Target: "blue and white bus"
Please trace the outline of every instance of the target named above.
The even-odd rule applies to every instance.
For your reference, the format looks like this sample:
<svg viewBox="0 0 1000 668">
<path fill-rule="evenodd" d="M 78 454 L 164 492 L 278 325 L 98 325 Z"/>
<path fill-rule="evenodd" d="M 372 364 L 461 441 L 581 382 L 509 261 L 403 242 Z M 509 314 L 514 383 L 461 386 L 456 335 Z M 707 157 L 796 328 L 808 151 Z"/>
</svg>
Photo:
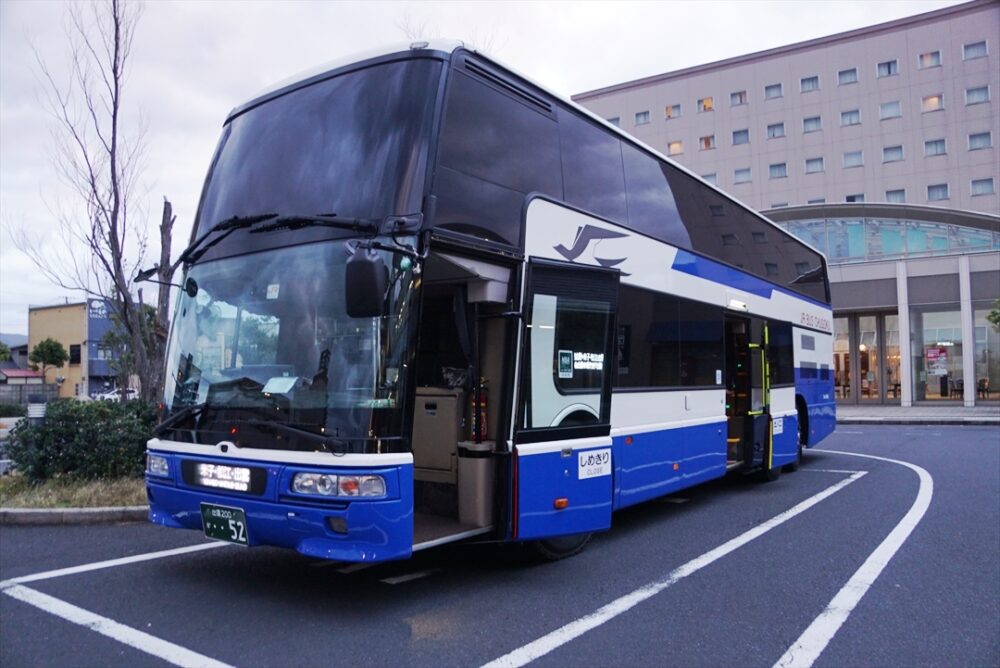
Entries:
<svg viewBox="0 0 1000 668">
<path fill-rule="evenodd" d="M 732 473 L 753 473 L 769 479 L 798 465 L 802 451 L 834 431 L 831 312 L 825 259 L 820 253 L 622 131 L 462 44 L 418 43 L 319 70 L 273 88 L 230 112 L 205 182 L 169 341 L 163 420 L 148 445 L 146 477 L 151 521 L 246 545 L 280 545 L 313 557 L 349 561 L 403 559 L 416 550 L 464 539 L 530 542 L 550 559 L 574 554 L 594 532 L 610 529 L 613 511 Z"/>
</svg>

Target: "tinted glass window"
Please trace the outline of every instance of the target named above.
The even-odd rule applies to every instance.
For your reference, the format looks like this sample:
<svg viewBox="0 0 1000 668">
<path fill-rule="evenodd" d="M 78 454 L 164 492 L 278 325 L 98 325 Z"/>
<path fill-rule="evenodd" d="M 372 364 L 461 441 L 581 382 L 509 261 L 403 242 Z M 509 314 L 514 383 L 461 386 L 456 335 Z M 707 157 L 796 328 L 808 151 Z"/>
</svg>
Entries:
<svg viewBox="0 0 1000 668">
<path fill-rule="evenodd" d="M 672 244 L 684 247 L 690 247 L 690 239 L 679 216 L 673 193 L 668 181 L 666 172 L 667 166 L 659 160 L 628 145 L 623 145 L 623 149 L 629 225 L 635 229 Z"/>
<path fill-rule="evenodd" d="M 379 218 L 393 214 L 415 213 L 420 209 L 435 89 L 441 69 L 440 61 L 417 59 L 375 66 L 323 80 L 255 106 L 228 121 L 208 178 L 198 216 L 198 233 L 203 233 L 220 221 L 235 215 L 247 216 L 267 212 L 308 214 L 331 213 L 352 217 Z M 248 235 L 240 232 L 226 239 L 228 254 L 276 244 L 276 235 Z M 323 230 L 306 230 L 295 241 L 304 242 L 306 234 Z"/>
<path fill-rule="evenodd" d="M 440 147 L 441 165 L 522 193 L 538 191 L 561 197 L 562 193 L 557 122 L 528 103 L 520 101 L 460 71 L 452 70 Z"/>
<path fill-rule="evenodd" d="M 680 385 L 680 345 L 679 300 L 675 297 L 633 287 L 622 285 L 620 289 L 617 339 L 616 344 L 618 356 L 616 386 L 624 388 L 675 387 Z"/>
<path fill-rule="evenodd" d="M 617 222 L 626 222 L 625 186 L 622 162 L 621 141 L 612 135 L 580 117 L 560 109 L 559 126 L 565 199 L 570 204 Z"/>
<path fill-rule="evenodd" d="M 770 381 L 772 385 L 789 384 L 794 383 L 793 337 L 791 324 L 785 323 L 773 323 L 769 324 L 768 336 L 769 340 L 769 355 Z"/>
<path fill-rule="evenodd" d="M 719 307 L 683 299 L 679 301 L 680 338 L 680 384 L 684 386 L 713 386 L 722 383 L 723 355 L 723 310 Z"/>
</svg>

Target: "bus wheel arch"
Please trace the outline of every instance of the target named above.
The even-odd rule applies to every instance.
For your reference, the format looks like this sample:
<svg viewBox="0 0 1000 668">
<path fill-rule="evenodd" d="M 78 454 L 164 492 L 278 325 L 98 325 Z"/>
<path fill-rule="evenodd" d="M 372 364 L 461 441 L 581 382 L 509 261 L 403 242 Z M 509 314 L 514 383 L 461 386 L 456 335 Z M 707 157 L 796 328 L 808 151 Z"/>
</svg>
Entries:
<svg viewBox="0 0 1000 668">
<path fill-rule="evenodd" d="M 592 533 L 582 533 L 531 541 L 530 546 L 534 554 L 539 560 L 549 562 L 556 561 L 576 555 L 584 549 L 592 537 Z"/>
</svg>

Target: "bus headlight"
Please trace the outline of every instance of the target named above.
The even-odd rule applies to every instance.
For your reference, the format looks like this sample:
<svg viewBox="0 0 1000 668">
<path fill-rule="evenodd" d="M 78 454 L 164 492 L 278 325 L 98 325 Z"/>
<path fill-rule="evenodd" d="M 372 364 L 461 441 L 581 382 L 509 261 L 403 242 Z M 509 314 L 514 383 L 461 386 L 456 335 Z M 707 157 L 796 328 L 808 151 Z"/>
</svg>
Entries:
<svg viewBox="0 0 1000 668">
<path fill-rule="evenodd" d="M 169 467 L 167 458 L 163 456 L 150 453 L 147 453 L 146 462 L 146 473 L 156 476 L 165 477 L 169 477 Z"/>
<path fill-rule="evenodd" d="M 300 494 L 329 497 L 376 497 L 385 496 L 386 492 L 385 480 L 379 475 L 340 475 L 299 472 L 294 475 L 291 486 L 293 492 Z"/>
</svg>

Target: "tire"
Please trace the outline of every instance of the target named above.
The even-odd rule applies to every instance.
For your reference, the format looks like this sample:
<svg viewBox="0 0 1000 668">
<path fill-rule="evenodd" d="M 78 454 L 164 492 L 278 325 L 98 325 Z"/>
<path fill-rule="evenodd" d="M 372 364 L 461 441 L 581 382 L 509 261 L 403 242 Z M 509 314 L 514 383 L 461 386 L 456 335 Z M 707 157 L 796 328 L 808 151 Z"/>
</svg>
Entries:
<svg viewBox="0 0 1000 668">
<path fill-rule="evenodd" d="M 772 482 L 780 478 L 782 471 L 782 467 L 778 466 L 770 469 L 762 469 L 760 472 L 760 480 L 763 482 Z"/>
<path fill-rule="evenodd" d="M 584 549 L 592 537 L 592 533 L 584 533 L 533 541 L 530 545 L 535 555 L 539 560 L 549 562 L 556 561 L 576 555 Z"/>
</svg>

